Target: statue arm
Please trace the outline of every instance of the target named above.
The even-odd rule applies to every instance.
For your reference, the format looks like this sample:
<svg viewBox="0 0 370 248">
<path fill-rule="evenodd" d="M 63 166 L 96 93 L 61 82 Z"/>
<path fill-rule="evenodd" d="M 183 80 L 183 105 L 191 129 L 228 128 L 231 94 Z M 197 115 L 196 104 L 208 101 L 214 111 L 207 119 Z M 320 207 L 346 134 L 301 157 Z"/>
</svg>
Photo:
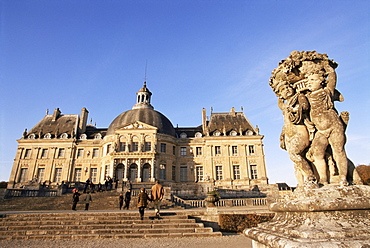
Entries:
<svg viewBox="0 0 370 248">
<path fill-rule="evenodd" d="M 282 111 L 284 108 L 284 103 L 285 105 L 284 100 L 285 99 L 280 98 L 278 98 L 278 106 Z"/>
</svg>

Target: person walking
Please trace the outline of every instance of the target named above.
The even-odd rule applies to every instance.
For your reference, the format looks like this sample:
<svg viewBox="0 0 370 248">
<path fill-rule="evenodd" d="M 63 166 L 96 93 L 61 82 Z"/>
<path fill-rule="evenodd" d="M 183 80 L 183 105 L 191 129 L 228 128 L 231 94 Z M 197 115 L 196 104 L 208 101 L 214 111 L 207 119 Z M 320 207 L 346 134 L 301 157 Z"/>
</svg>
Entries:
<svg viewBox="0 0 370 248">
<path fill-rule="evenodd" d="M 164 195 L 164 189 L 162 185 L 160 184 L 158 180 L 156 180 L 155 185 L 152 186 L 151 191 L 151 199 L 154 203 L 154 207 L 155 213 L 157 218 L 160 218 L 160 205 Z"/>
<path fill-rule="evenodd" d="M 79 198 L 81 194 L 79 193 L 78 189 L 75 188 L 73 191 L 74 192 L 73 195 L 73 199 L 72 210 L 76 211 L 76 207 L 78 202 L 79 202 Z"/>
<path fill-rule="evenodd" d="M 120 193 L 119 198 L 119 209 L 121 210 L 123 205 L 124 197 L 122 193 Z"/>
<path fill-rule="evenodd" d="M 90 179 L 89 177 L 86 181 L 86 184 L 85 182 L 83 193 L 87 193 L 86 192 L 90 184 Z"/>
<path fill-rule="evenodd" d="M 138 197 L 138 202 L 137 206 L 139 210 L 140 215 L 140 219 L 143 220 L 144 216 L 144 213 L 146 206 L 147 208 L 149 197 L 145 190 L 145 188 L 141 188 Z"/>
<path fill-rule="evenodd" d="M 85 211 L 88 211 L 90 202 L 92 202 L 92 197 L 90 193 L 91 192 L 87 192 L 85 199 Z"/>
<path fill-rule="evenodd" d="M 123 208 L 126 208 L 128 211 L 129 207 L 131 198 L 131 191 L 132 190 L 128 189 L 125 194 L 125 197 L 124 198 L 125 204 Z"/>
</svg>

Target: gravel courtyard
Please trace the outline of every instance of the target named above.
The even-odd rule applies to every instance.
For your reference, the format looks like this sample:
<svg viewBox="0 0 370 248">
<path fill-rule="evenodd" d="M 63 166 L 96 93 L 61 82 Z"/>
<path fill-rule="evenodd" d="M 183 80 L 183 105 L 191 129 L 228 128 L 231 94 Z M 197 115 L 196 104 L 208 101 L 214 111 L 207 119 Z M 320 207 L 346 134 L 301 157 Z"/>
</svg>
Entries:
<svg viewBox="0 0 370 248">
<path fill-rule="evenodd" d="M 251 240 L 243 235 L 239 234 L 226 234 L 221 237 L 197 238 L 192 237 L 190 238 L 158 238 L 136 239 L 90 239 L 68 240 L 0 240 L 0 247 L 5 248 L 16 248 L 20 247 L 29 248 L 46 248 L 53 247 L 73 248 L 77 247 L 82 248 L 106 248 L 104 247 L 115 248 L 123 247 L 132 248 L 158 248 L 156 247 L 165 248 L 203 248 L 207 247 L 218 248 L 226 248 L 230 247 L 235 248 L 252 248 Z"/>
</svg>

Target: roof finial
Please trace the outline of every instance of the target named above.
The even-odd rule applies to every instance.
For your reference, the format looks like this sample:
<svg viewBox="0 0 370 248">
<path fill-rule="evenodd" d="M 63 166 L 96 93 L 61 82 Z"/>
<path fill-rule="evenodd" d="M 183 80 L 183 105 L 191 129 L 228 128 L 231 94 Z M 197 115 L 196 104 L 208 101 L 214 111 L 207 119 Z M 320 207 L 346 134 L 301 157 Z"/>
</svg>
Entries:
<svg viewBox="0 0 370 248">
<path fill-rule="evenodd" d="M 147 73 L 147 64 L 148 60 L 146 59 L 145 71 L 144 80 L 144 87 L 146 87 Z"/>
</svg>

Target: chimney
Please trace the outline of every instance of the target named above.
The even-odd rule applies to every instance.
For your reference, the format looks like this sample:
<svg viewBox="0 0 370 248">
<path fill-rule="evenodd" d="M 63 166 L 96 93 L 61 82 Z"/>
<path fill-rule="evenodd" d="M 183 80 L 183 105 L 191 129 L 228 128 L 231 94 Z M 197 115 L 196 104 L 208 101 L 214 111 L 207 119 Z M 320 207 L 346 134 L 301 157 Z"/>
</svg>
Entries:
<svg viewBox="0 0 370 248">
<path fill-rule="evenodd" d="M 54 110 L 52 121 L 56 121 L 59 117 L 61 113 L 61 110 L 60 112 L 59 108 L 55 109 Z"/>
<path fill-rule="evenodd" d="M 83 109 L 82 107 L 81 114 L 79 120 L 79 130 L 81 134 L 84 133 L 85 133 L 86 129 L 86 125 L 88 117 L 88 115 L 89 111 L 84 107 Z"/>
<path fill-rule="evenodd" d="M 202 125 L 203 133 L 205 134 L 209 133 L 207 131 L 207 121 L 206 110 L 204 107 L 202 110 Z"/>
</svg>

